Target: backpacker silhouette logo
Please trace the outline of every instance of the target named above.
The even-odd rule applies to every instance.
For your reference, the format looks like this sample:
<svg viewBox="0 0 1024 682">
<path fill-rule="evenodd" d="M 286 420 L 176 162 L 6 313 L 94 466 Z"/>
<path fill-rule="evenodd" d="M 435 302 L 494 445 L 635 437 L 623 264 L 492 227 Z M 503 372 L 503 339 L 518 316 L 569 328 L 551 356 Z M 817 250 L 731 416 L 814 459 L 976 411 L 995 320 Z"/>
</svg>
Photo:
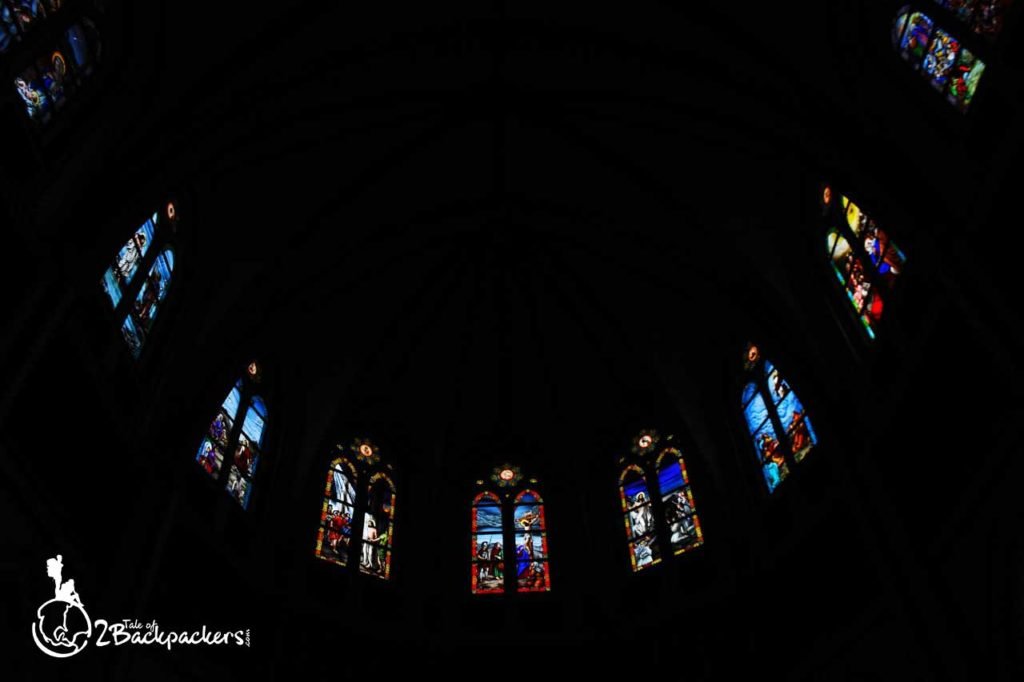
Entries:
<svg viewBox="0 0 1024 682">
<path fill-rule="evenodd" d="M 49 656 L 60 658 L 66 658 L 81 652 L 87 645 L 92 635 L 92 623 L 75 588 L 73 580 L 62 581 L 63 565 L 62 555 L 58 554 L 56 558 L 52 558 L 47 561 L 47 575 L 54 580 L 54 598 L 43 603 L 37 610 L 37 620 L 32 627 L 32 636 L 39 649 Z"/>
<path fill-rule="evenodd" d="M 46 655 L 57 658 L 68 658 L 81 652 L 93 638 L 95 626 L 95 643 L 97 647 L 133 645 L 159 646 L 169 651 L 176 645 L 238 646 L 251 647 L 250 630 L 213 630 L 204 625 L 198 630 L 164 630 L 155 619 L 144 623 L 134 618 L 110 622 L 102 617 L 92 621 L 86 612 L 72 580 L 63 581 L 63 557 L 59 553 L 55 558 L 47 559 L 47 574 L 54 582 L 54 597 L 41 605 L 36 612 L 37 620 L 32 626 L 32 638 L 39 649 Z"/>
</svg>

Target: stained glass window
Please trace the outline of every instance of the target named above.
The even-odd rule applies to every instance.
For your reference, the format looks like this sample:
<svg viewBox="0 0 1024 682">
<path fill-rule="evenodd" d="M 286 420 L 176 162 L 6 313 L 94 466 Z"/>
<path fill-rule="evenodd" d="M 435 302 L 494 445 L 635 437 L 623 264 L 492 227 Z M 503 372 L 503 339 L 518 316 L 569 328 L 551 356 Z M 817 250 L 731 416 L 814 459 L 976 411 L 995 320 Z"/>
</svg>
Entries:
<svg viewBox="0 0 1024 682">
<path fill-rule="evenodd" d="M 154 212 L 119 250 L 101 278 L 102 287 L 120 324 L 121 333 L 133 357 L 138 359 L 150 334 L 158 312 L 162 307 L 168 293 L 175 262 L 174 250 L 169 244 L 176 226 L 178 214 L 173 202 L 169 202 L 163 212 Z M 152 246 L 159 242 L 159 247 Z"/>
<path fill-rule="evenodd" d="M 860 321 L 868 337 L 873 339 L 896 280 L 903 270 L 906 259 L 905 255 L 889 237 L 888 233 L 846 196 L 840 196 L 839 201 L 834 201 L 832 189 L 826 185 L 822 195 L 826 234 L 826 247 L 831 269 L 837 278 L 854 313 Z"/>
<path fill-rule="evenodd" d="M 359 572 L 389 581 L 391 574 L 394 541 L 396 486 L 386 471 L 391 466 L 382 461 L 379 448 L 369 439 L 357 438 L 349 446 L 337 445 L 339 455 L 330 464 L 324 490 L 316 545 L 314 555 L 319 558 L 341 566 L 348 566 L 351 555 L 358 555 Z M 356 484 L 359 479 L 369 481 L 361 493 Z M 361 526 L 362 533 L 353 537 L 353 529 Z"/>
<path fill-rule="evenodd" d="M 985 63 L 978 55 L 978 50 L 985 50 L 985 44 L 968 47 L 953 33 L 938 25 L 930 14 L 907 6 L 900 11 L 893 25 L 893 42 L 901 56 L 953 105 L 962 111 L 966 111 L 973 100 L 986 67 Z M 992 38 L 1002 29 L 1006 9 L 1010 4 L 1008 0 L 938 0 L 938 4 L 946 8 L 976 34 Z"/>
<path fill-rule="evenodd" d="M 253 480 L 263 450 L 267 411 L 263 398 L 256 394 L 259 375 L 247 374 L 232 387 L 223 401 L 201 442 L 195 458 L 199 466 L 215 481 L 224 481 L 225 491 L 244 509 L 248 509 L 253 487 Z M 224 469 L 225 455 L 230 452 L 234 454 L 228 469 Z"/>
<path fill-rule="evenodd" d="M 91 75 L 101 53 L 101 43 L 95 22 L 84 16 L 60 32 L 45 50 L 33 55 L 33 59 L 14 78 L 13 85 L 24 106 L 28 118 L 40 125 L 47 124 L 66 103 L 68 97 L 80 90 Z M 7 51 L 33 23 L 46 15 L 40 0 L 0 0 L 0 2 L 10 2 L 12 6 L 0 5 L 0 51 Z"/>
<path fill-rule="evenodd" d="M 661 547 L 667 547 L 671 557 L 703 545 L 703 534 L 683 456 L 674 444 L 675 436 L 670 434 L 664 437 L 655 430 L 644 430 L 634 438 L 630 455 L 620 457 L 620 463 L 626 463 L 619 476 L 619 496 L 627 537 L 628 550 L 632 571 L 637 572 L 660 563 L 664 559 Z M 657 472 L 655 492 L 652 493 L 647 471 Z"/>
<path fill-rule="evenodd" d="M 352 467 L 344 457 L 339 457 L 332 462 L 328 471 L 325 486 L 320 523 L 315 551 L 315 555 L 320 558 L 342 566 L 348 565 L 352 542 L 352 527 L 355 514 L 356 494 L 356 476 Z"/>
<path fill-rule="evenodd" d="M 543 500 L 534 490 L 526 490 L 519 493 L 515 499 L 514 514 L 517 590 L 521 592 L 531 592 L 546 591 L 550 590 L 550 578 L 548 568 L 548 545 Z"/>
<path fill-rule="evenodd" d="M 471 589 L 474 594 L 494 594 L 546 592 L 551 589 L 548 530 L 543 499 L 536 489 L 520 487 L 523 477 L 518 467 L 507 464 L 495 469 L 491 477 L 492 489 L 479 493 L 474 499 L 471 511 L 471 542 L 470 553 Z M 530 479 L 527 483 L 536 484 L 536 479 Z M 483 479 L 477 484 L 485 485 Z"/>
<path fill-rule="evenodd" d="M 390 577 L 395 491 L 394 485 L 385 473 L 377 472 L 370 479 L 367 504 L 364 516 L 360 571 L 386 580 Z"/>
<path fill-rule="evenodd" d="M 60 8 L 62 4 L 61 0 L 6 0 L 0 0 L 0 53 L 6 52 L 11 49 L 21 38 L 26 33 Z"/>
<path fill-rule="evenodd" d="M 624 517 L 631 562 L 634 571 L 638 571 L 661 562 L 661 556 L 656 534 L 655 517 L 652 508 L 651 497 L 643 471 L 639 466 L 629 465 L 623 471 L 620 477 L 620 498 Z"/>
<path fill-rule="evenodd" d="M 683 458 L 680 452 L 674 448 L 668 448 L 663 451 L 658 460 L 658 479 L 663 511 L 669 538 L 669 546 L 674 554 L 679 554 L 703 545 L 703 535 L 699 518 L 697 514 L 689 479 Z"/>
<path fill-rule="evenodd" d="M 778 485 L 790 475 L 793 465 L 800 463 L 818 442 L 805 408 L 780 371 L 769 361 L 763 358 L 757 345 L 749 344 L 746 351 L 745 368 L 747 380 L 743 390 L 741 404 L 756 456 L 769 492 L 774 492 Z"/>
<path fill-rule="evenodd" d="M 503 550 L 503 518 L 501 500 L 492 492 L 479 493 L 474 501 L 472 512 L 472 529 L 471 533 L 472 543 L 472 591 L 479 594 L 504 592 L 504 578 L 505 568 Z"/>
</svg>

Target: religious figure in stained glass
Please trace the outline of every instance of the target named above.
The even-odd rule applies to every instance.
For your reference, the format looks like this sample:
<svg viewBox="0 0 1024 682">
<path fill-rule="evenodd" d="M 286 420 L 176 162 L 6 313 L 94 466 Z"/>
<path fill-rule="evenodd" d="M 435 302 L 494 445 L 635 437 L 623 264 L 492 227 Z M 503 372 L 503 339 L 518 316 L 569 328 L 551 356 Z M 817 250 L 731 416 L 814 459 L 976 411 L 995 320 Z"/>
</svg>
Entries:
<svg viewBox="0 0 1024 682">
<path fill-rule="evenodd" d="M 760 350 L 755 344 L 748 344 L 744 364 L 747 380 L 742 393 L 741 405 L 757 458 L 769 493 L 774 492 L 780 483 L 790 475 L 792 466 L 801 462 L 817 443 L 817 438 L 806 410 L 796 393 L 775 366 L 761 356 Z"/>
</svg>

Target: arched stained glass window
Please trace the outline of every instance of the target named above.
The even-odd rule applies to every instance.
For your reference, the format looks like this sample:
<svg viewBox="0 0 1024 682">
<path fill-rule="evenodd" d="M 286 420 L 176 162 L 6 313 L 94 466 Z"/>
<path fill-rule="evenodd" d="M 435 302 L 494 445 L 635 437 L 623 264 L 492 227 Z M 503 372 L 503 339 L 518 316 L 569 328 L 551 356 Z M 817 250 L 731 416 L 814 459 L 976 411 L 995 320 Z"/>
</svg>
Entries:
<svg viewBox="0 0 1024 682">
<path fill-rule="evenodd" d="M 49 36 L 42 41 L 46 48 L 31 56 L 31 60 L 14 78 L 13 85 L 24 106 L 29 119 L 41 126 L 49 123 L 55 113 L 65 105 L 68 99 L 83 87 L 92 74 L 101 54 L 102 45 L 96 25 L 90 17 L 83 17 L 55 31 L 50 31 Z M 39 0 L 12 0 L 10 9 L 0 5 L 0 51 L 10 51 L 26 30 L 44 16 L 43 5 Z M 33 40 L 29 44 L 36 46 L 40 41 Z M 38 9 L 41 13 L 33 14 L 33 9 Z"/>
<path fill-rule="evenodd" d="M 152 214 L 119 250 L 100 281 L 116 317 L 120 321 L 121 333 L 133 357 L 138 359 L 150 334 L 157 315 L 167 296 L 175 264 L 174 249 L 169 245 L 177 224 L 178 214 L 174 202 L 169 202 L 163 212 Z"/>
<path fill-rule="evenodd" d="M 260 377 L 260 367 L 255 363 L 251 363 L 244 378 L 236 382 L 222 403 L 197 451 L 196 460 L 200 467 L 217 482 L 223 480 L 226 491 L 244 509 L 248 509 L 253 487 L 253 478 L 260 460 L 263 447 L 267 416 L 267 409 L 263 399 L 255 393 Z M 228 469 L 224 469 L 225 455 L 230 452 L 234 454 Z"/>
<path fill-rule="evenodd" d="M 892 38 L 894 46 L 903 58 L 952 104 L 962 111 L 966 111 L 972 102 L 987 64 L 979 55 L 987 51 L 988 45 L 1002 30 L 1010 0 L 938 0 L 934 6 L 921 7 L 919 2 L 902 7 L 894 22 Z M 950 32 L 942 24 L 957 26 L 964 31 Z M 988 41 L 977 41 L 974 36 L 984 37 Z"/>
<path fill-rule="evenodd" d="M 522 487 L 523 477 L 519 467 L 507 464 L 494 469 L 490 479 L 489 490 L 482 491 L 474 498 L 471 510 L 471 589 L 474 594 L 496 594 L 546 592 L 551 589 L 548 532 L 544 501 L 535 487 Z M 530 479 L 527 484 L 536 485 L 537 479 Z M 477 485 L 488 485 L 481 479 Z"/>
<path fill-rule="evenodd" d="M 888 233 L 846 196 L 840 196 L 836 202 L 831 187 L 825 186 L 822 193 L 823 211 L 826 233 L 826 247 L 831 268 L 843 289 L 846 297 L 869 338 L 873 339 L 897 278 L 902 273 L 906 260 L 905 255 L 889 237 Z"/>
<path fill-rule="evenodd" d="M 496 593 L 504 593 L 504 575 L 505 571 L 503 551 L 503 518 L 501 502 L 497 495 L 491 492 L 482 492 L 475 498 L 472 511 L 472 591 L 477 594 Z"/>
<path fill-rule="evenodd" d="M 669 545 L 674 554 L 680 554 L 703 544 L 703 535 L 699 518 L 696 512 L 693 496 L 684 460 L 680 452 L 674 448 L 666 448 L 658 458 L 658 481 L 669 539 Z"/>
<path fill-rule="evenodd" d="M 769 493 L 774 492 L 778 485 L 790 475 L 792 466 L 801 462 L 817 443 L 817 438 L 805 409 L 795 392 L 773 364 L 762 357 L 759 348 L 753 344 L 748 344 L 744 366 L 747 377 L 742 396 L 742 405 L 745 418 Z"/>
<path fill-rule="evenodd" d="M 550 590 L 550 578 L 548 568 L 548 544 L 543 500 L 538 493 L 532 490 L 526 490 L 519 493 L 515 500 L 514 515 L 516 559 L 517 590 L 521 592 L 541 592 Z"/>
<path fill-rule="evenodd" d="M 377 472 L 371 476 L 368 492 L 366 512 L 364 517 L 360 571 L 386 580 L 390 577 L 395 491 L 394 484 L 384 472 Z"/>
<path fill-rule="evenodd" d="M 0 0 L 0 54 L 9 51 L 23 36 L 48 17 L 58 11 L 62 4 L 61 0 Z"/>
<path fill-rule="evenodd" d="M 652 507 L 651 497 L 643 470 L 635 464 L 630 464 L 621 472 L 619 484 L 620 496 L 627 536 L 632 568 L 637 571 L 661 562 L 661 554 L 656 535 L 655 517 Z"/>
<path fill-rule="evenodd" d="M 394 540 L 396 487 L 390 475 L 391 465 L 382 462 L 378 448 L 370 439 L 358 438 L 350 446 L 336 445 L 338 454 L 329 467 L 324 491 L 314 557 L 348 568 L 351 556 L 358 556 L 359 572 L 389 581 L 391 574 Z M 355 484 L 361 479 L 369 482 L 362 490 Z M 361 528 L 362 532 L 357 537 L 353 537 L 353 528 Z"/>
<path fill-rule="evenodd" d="M 626 530 L 631 569 L 636 572 L 660 563 L 665 558 L 661 548 L 667 547 L 671 557 L 703 545 L 703 534 L 683 456 L 673 444 L 675 438 L 672 434 L 663 438 L 656 430 L 644 430 L 633 439 L 631 454 L 620 458 L 620 463 L 626 463 L 619 476 L 619 495 Z M 653 493 L 647 471 L 658 472 Z"/>
<path fill-rule="evenodd" d="M 331 462 L 327 475 L 322 506 L 321 517 L 315 552 L 316 557 L 347 567 L 352 543 L 352 525 L 355 514 L 356 494 L 356 476 L 353 468 L 346 458 L 340 457 Z"/>
</svg>

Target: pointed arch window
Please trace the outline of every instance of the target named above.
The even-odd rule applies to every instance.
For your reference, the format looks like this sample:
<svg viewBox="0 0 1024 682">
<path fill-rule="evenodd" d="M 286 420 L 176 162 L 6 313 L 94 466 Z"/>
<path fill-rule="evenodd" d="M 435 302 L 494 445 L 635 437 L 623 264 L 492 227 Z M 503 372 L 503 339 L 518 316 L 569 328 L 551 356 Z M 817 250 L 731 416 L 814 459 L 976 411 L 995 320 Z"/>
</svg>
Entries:
<svg viewBox="0 0 1024 682">
<path fill-rule="evenodd" d="M 703 542 L 703 534 L 683 456 L 677 448 L 669 444 L 675 439 L 671 434 L 663 440 L 655 430 L 645 430 L 634 438 L 630 457 L 620 458 L 620 463 L 628 461 L 619 475 L 619 493 L 632 571 L 637 572 L 658 564 L 663 560 L 662 547 L 667 547 L 670 555 L 678 555 L 701 546 Z M 656 493 L 652 494 L 648 471 L 656 472 Z"/>
<path fill-rule="evenodd" d="M 28 118 L 39 127 L 47 125 L 58 111 L 85 86 L 101 56 L 102 44 L 96 24 L 90 16 L 82 16 L 67 24 L 44 29 L 42 35 L 27 42 L 34 49 L 39 50 L 13 80 L 13 88 L 21 100 Z M 44 3 L 39 0 L 0 0 L 0 52 L 13 50 L 15 45 L 31 27 L 40 24 L 46 16 L 46 5 L 60 5 L 57 1 Z"/>
<path fill-rule="evenodd" d="M 494 492 L 482 492 L 474 499 L 472 513 L 472 573 L 471 577 L 472 591 L 477 594 L 498 593 L 504 592 L 504 575 L 505 571 L 503 551 L 504 546 L 502 502 Z"/>
<path fill-rule="evenodd" d="M 173 202 L 168 202 L 162 212 L 154 212 L 118 251 L 101 279 L 103 289 L 112 307 L 116 319 L 120 321 L 120 331 L 133 357 L 138 360 L 151 333 L 158 313 L 162 308 L 168 293 L 175 264 L 175 254 L 171 245 L 178 220 L 178 212 Z"/>
<path fill-rule="evenodd" d="M 348 568 L 354 556 L 358 556 L 359 572 L 385 580 L 391 579 L 395 521 L 396 486 L 390 474 L 392 467 L 382 462 L 378 448 L 370 439 L 358 438 L 349 446 L 336 445 L 337 455 L 329 466 L 323 496 L 314 557 Z M 368 481 L 363 490 L 357 485 L 360 479 Z M 352 528 L 362 528 L 361 533 L 355 536 Z"/>
<path fill-rule="evenodd" d="M 893 44 L 900 55 L 955 107 L 961 111 L 967 111 L 975 95 L 987 65 L 981 57 L 1003 29 L 1011 0 L 937 0 L 934 5 L 928 6 L 918 2 L 906 5 L 898 13 L 893 26 L 892 36 Z M 953 26 L 956 30 L 950 31 L 942 26 Z"/>
<path fill-rule="evenodd" d="M 818 440 L 806 410 L 794 391 L 776 367 L 761 355 L 760 349 L 755 344 L 748 344 L 744 366 L 746 380 L 741 399 L 744 415 L 758 461 L 769 493 L 774 492 L 779 484 L 789 476 L 793 466 L 798 465 L 816 445 Z"/>
<path fill-rule="evenodd" d="M 201 441 L 196 456 L 196 463 L 214 480 L 223 483 L 228 494 L 245 510 L 249 506 L 253 488 L 253 481 L 262 455 L 268 411 L 264 401 L 257 391 L 261 378 L 261 368 L 254 362 L 248 366 L 246 373 L 229 391 Z M 233 453 L 227 467 L 224 466 L 227 453 Z"/>
<path fill-rule="evenodd" d="M 495 468 L 489 484 L 481 480 L 476 483 L 488 489 L 476 494 L 471 507 L 471 591 L 475 594 L 496 594 L 546 592 L 551 590 L 548 532 L 544 500 L 536 487 L 537 479 L 530 479 L 526 487 L 522 485 L 523 477 L 519 468 L 509 464 Z"/>
<path fill-rule="evenodd" d="M 0 54 L 9 51 L 21 40 L 23 36 L 56 12 L 61 8 L 62 0 L 7 0 L 0 0 Z"/>
<path fill-rule="evenodd" d="M 352 525 L 355 514 L 357 476 L 351 464 L 345 457 L 339 457 L 332 461 L 327 474 L 315 553 L 318 558 L 347 567 L 352 543 Z"/>
<path fill-rule="evenodd" d="M 655 516 L 652 507 L 651 497 L 644 472 L 638 465 L 630 464 L 621 473 L 619 483 L 620 500 L 623 512 L 632 568 L 635 572 L 657 564 L 661 562 L 661 553 L 656 534 Z"/>
<path fill-rule="evenodd" d="M 873 219 L 845 195 L 840 195 L 836 201 L 832 188 L 826 185 L 821 193 L 826 234 L 825 245 L 830 266 L 844 292 L 852 310 L 870 339 L 874 339 L 885 308 L 891 297 L 896 280 L 903 271 L 907 257 L 890 238 L 886 230 L 879 227 Z"/>
</svg>

